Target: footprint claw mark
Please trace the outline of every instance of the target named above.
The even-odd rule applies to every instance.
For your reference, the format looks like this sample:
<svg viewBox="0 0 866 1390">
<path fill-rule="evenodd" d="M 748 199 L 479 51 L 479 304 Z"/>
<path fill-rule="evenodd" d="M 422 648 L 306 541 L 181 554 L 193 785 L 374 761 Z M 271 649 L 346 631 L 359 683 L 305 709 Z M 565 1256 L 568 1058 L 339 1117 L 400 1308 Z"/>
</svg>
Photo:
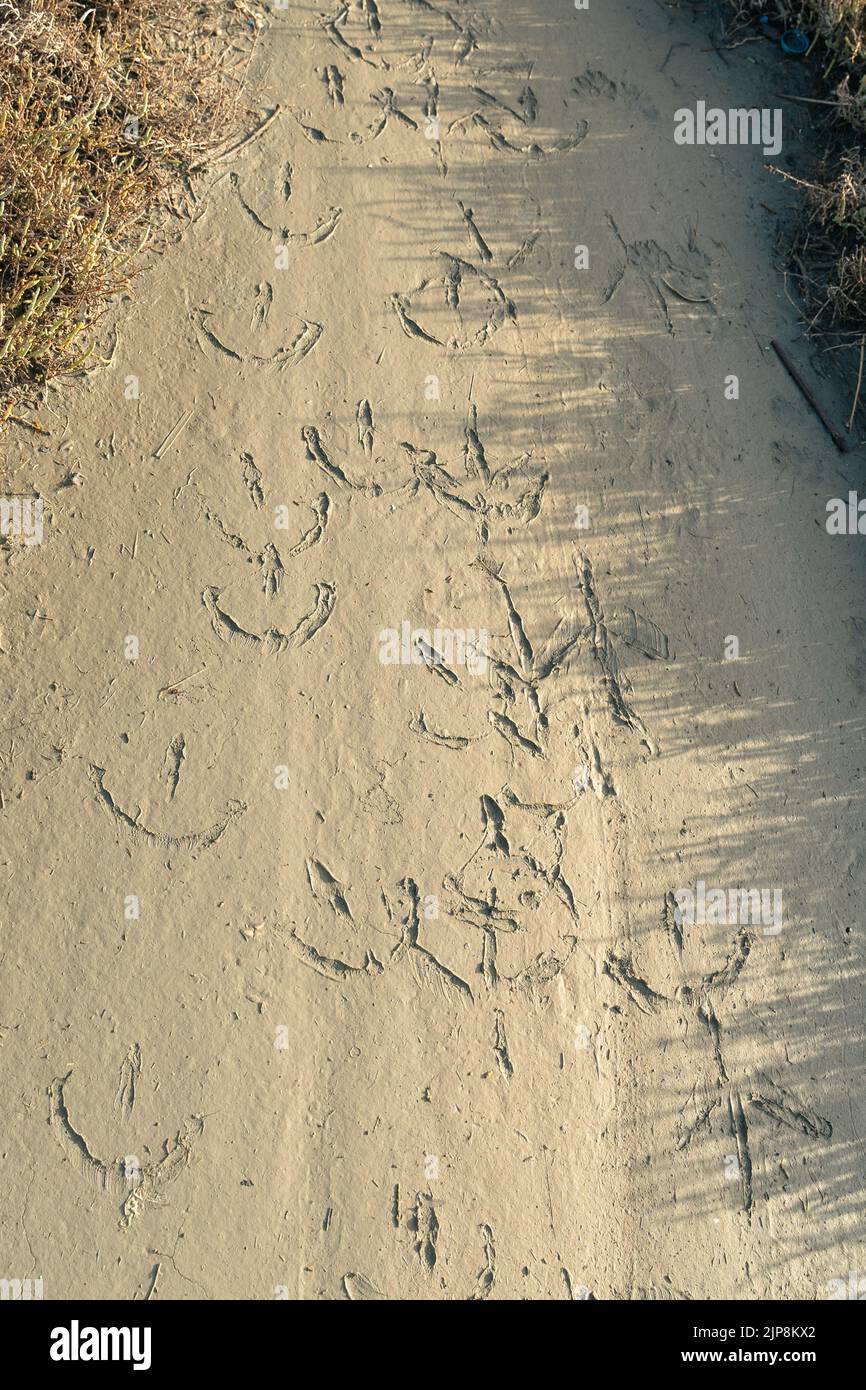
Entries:
<svg viewBox="0 0 866 1390">
<path fill-rule="evenodd" d="M 424 709 L 420 707 L 418 715 L 409 720 L 409 727 L 412 732 L 424 737 L 427 741 L 436 746 L 443 747 L 456 751 L 465 749 L 478 740 L 467 736 L 453 735 L 433 729 L 427 724 Z"/>
<path fill-rule="evenodd" d="M 373 38 L 377 40 L 381 38 L 382 30 L 377 0 L 361 0 L 361 10 L 365 17 L 368 28 Z"/>
<path fill-rule="evenodd" d="M 66 1087 L 73 1073 L 71 1069 L 65 1076 L 56 1078 L 48 1088 L 49 1106 L 49 1123 L 57 1132 L 62 1146 L 72 1150 L 83 1172 L 103 1190 L 117 1197 L 126 1193 L 121 1209 L 121 1227 L 128 1227 L 146 1204 L 159 1204 L 161 1188 L 176 1180 L 189 1164 L 194 1142 L 204 1133 L 204 1117 L 192 1116 L 176 1133 L 174 1140 L 164 1140 L 165 1153 L 162 1158 L 130 1168 L 123 1157 L 107 1162 L 93 1153 L 84 1137 L 72 1124 L 66 1098 Z"/>
<path fill-rule="evenodd" d="M 120 1069 L 117 1095 L 116 1099 L 121 1119 L 127 1121 L 131 1118 L 136 1102 L 142 1066 L 142 1058 L 140 1044 L 136 1041 L 130 1047 Z"/>
<path fill-rule="evenodd" d="M 725 963 L 719 970 L 709 973 L 703 977 L 703 991 L 722 990 L 727 990 L 736 982 L 747 960 L 751 950 L 751 937 L 744 928 L 739 934 Z"/>
<path fill-rule="evenodd" d="M 239 175 L 235 171 L 229 174 L 229 182 L 239 201 L 242 208 L 258 229 L 268 234 L 272 234 L 274 229 L 262 219 L 252 206 L 247 202 L 243 194 Z"/>
<path fill-rule="evenodd" d="M 602 970 L 622 988 L 640 1011 L 647 1014 L 656 1014 L 671 1006 L 671 1001 L 658 993 L 643 979 L 636 972 L 631 956 L 621 956 L 610 950 L 605 958 Z"/>
<path fill-rule="evenodd" d="M 220 339 L 206 321 L 213 316 L 212 311 L 201 308 L 191 313 L 190 319 L 199 341 L 203 338 L 216 351 L 240 363 L 274 368 L 281 371 L 290 365 L 297 365 L 315 346 L 324 330 L 322 325 L 313 321 L 299 320 L 302 326 L 295 338 L 288 346 L 281 346 L 273 353 L 266 356 L 238 351 Z"/>
<path fill-rule="evenodd" d="M 437 675 L 450 686 L 460 686 L 461 682 L 457 675 L 446 663 L 442 654 L 421 637 L 416 635 L 414 641 L 414 645 L 428 671 Z"/>
<path fill-rule="evenodd" d="M 506 267 L 509 271 L 515 269 L 525 263 L 541 236 L 541 231 L 535 231 L 525 238 L 518 249 L 511 256 L 506 263 Z"/>
<path fill-rule="evenodd" d="M 492 477 L 487 461 L 484 447 L 478 432 L 477 407 L 472 403 L 464 432 L 464 466 L 467 477 L 472 478 L 481 478 L 485 484 L 491 483 Z"/>
<path fill-rule="evenodd" d="M 304 645 L 312 639 L 329 620 L 336 601 L 336 590 L 334 585 L 326 581 L 320 581 L 315 584 L 317 597 L 313 610 L 302 618 L 289 635 L 289 645 L 293 647 Z"/>
<path fill-rule="evenodd" d="M 483 1239 L 484 1265 L 477 1277 L 474 1291 L 470 1296 L 469 1301 L 485 1301 L 493 1291 L 496 1277 L 496 1254 L 493 1231 L 490 1225 L 484 1224 L 481 1228 Z"/>
<path fill-rule="evenodd" d="M 95 789 L 97 801 L 107 809 L 117 824 L 128 831 L 134 843 L 140 842 L 165 849 L 178 849 L 198 852 L 209 848 L 219 840 L 231 824 L 248 809 L 246 803 L 235 800 L 229 801 L 224 817 L 206 830 L 178 835 L 171 835 L 155 831 L 134 818 L 117 803 L 105 785 L 105 770 L 92 763 L 88 767 L 88 776 Z"/>
<path fill-rule="evenodd" d="M 316 465 L 334 482 L 339 486 L 373 497 L 382 496 L 382 487 L 376 482 L 357 482 L 350 478 L 341 466 L 333 461 L 325 448 L 318 430 L 312 425 L 302 427 L 301 436 L 305 445 L 307 461 Z"/>
<path fill-rule="evenodd" d="M 254 646 L 265 655 L 279 654 L 306 644 L 327 622 L 333 610 L 336 595 L 335 586 L 327 581 L 316 582 L 316 602 L 312 611 L 302 617 L 291 632 L 285 633 L 273 626 L 262 633 L 255 633 L 243 628 L 219 604 L 221 590 L 213 585 L 202 593 L 202 602 L 210 617 L 213 630 L 220 640 Z"/>
<path fill-rule="evenodd" d="M 332 205 L 325 214 L 319 217 L 313 229 L 307 232 L 295 232 L 287 228 L 281 228 L 279 232 L 280 241 L 282 245 L 302 246 L 311 246 L 318 245 L 329 239 L 336 230 L 342 217 L 342 208 Z"/>
<path fill-rule="evenodd" d="M 750 1219 L 753 1205 L 753 1173 L 749 1139 L 748 1125 L 740 1094 L 732 1085 L 729 1089 L 728 1101 L 729 1117 L 731 1133 L 736 1145 L 743 1209 Z"/>
<path fill-rule="evenodd" d="M 628 701 L 627 694 L 631 690 L 628 681 L 620 672 L 618 659 L 611 638 L 611 631 L 606 622 L 596 586 L 592 566 L 588 556 L 580 555 L 578 563 L 578 588 L 582 596 L 588 613 L 593 653 L 601 669 L 603 684 L 613 716 L 620 723 L 637 733 L 652 755 L 658 754 L 658 748 L 650 736 L 643 722 Z"/>
<path fill-rule="evenodd" d="M 511 851 L 505 831 L 505 815 L 495 798 L 487 794 L 481 794 L 481 810 L 483 826 L 483 831 L 480 849 L 510 856 Z"/>
<path fill-rule="evenodd" d="M 376 1285 L 362 1273 L 350 1272 L 343 1276 L 343 1289 L 349 1301 L 370 1301 L 383 1300 L 390 1301 L 387 1295 L 379 1290 Z"/>
<path fill-rule="evenodd" d="M 408 297 L 394 292 L 389 301 L 397 316 L 401 326 L 407 337 L 423 340 L 438 346 L 443 346 L 440 340 L 421 327 L 409 314 L 410 301 Z"/>
<path fill-rule="evenodd" d="M 249 452 L 242 454 L 243 470 L 243 482 L 254 508 L 259 509 L 264 505 L 265 498 L 262 483 L 262 473 L 256 465 L 252 456 Z"/>
<path fill-rule="evenodd" d="M 329 519 L 331 505 L 329 496 L 326 492 L 322 492 L 310 508 L 316 519 L 314 525 L 305 532 L 298 543 L 289 550 L 290 556 L 294 558 L 319 542 L 322 538 Z"/>
<path fill-rule="evenodd" d="M 384 890 L 380 890 L 389 923 L 400 928 L 400 939 L 391 953 L 392 964 L 408 958 L 416 982 L 429 988 L 437 988 L 446 999 L 462 1003 L 475 1001 L 470 985 L 446 966 L 427 948 L 419 942 L 420 918 L 419 906 L 420 894 L 415 880 L 406 877 L 397 884 L 397 903 L 393 904 Z"/>
<path fill-rule="evenodd" d="M 521 616 L 514 605 L 508 584 L 501 576 L 500 570 L 495 569 L 491 563 L 483 557 L 479 557 L 478 564 L 494 583 L 499 586 L 505 601 L 508 618 L 509 633 L 524 677 L 531 677 L 534 672 L 534 654 L 532 646 L 526 635 Z"/>
<path fill-rule="evenodd" d="M 439 122 L 438 106 L 439 98 L 439 86 L 434 75 L 427 75 L 424 80 L 426 95 L 422 110 L 427 124 L 426 134 L 431 145 L 442 177 L 447 177 L 448 167 L 444 155 L 441 137 L 434 140 L 429 139 L 430 135 L 436 133 Z"/>
<path fill-rule="evenodd" d="M 491 250 L 480 232 L 474 219 L 473 210 L 465 207 L 464 203 L 458 199 L 457 203 L 468 230 L 470 238 L 478 253 L 481 260 L 486 263 L 492 262 L 494 258 Z"/>
<path fill-rule="evenodd" d="M 506 1033 L 504 1011 L 497 1008 L 494 1012 L 494 1049 L 500 1070 L 506 1081 L 510 1081 L 514 1074 L 514 1068 L 509 1051 Z"/>
<path fill-rule="evenodd" d="M 573 135 L 559 138 L 546 147 L 541 146 L 538 142 L 532 141 L 523 145 L 519 145 L 510 140 L 480 112 L 476 111 L 472 117 L 473 124 L 485 133 L 493 149 L 500 153 L 507 153 L 539 159 L 551 158 L 557 155 L 574 151 L 585 141 L 589 131 L 589 123 L 584 120 L 578 121 Z"/>
<path fill-rule="evenodd" d="M 523 121 L 523 115 L 494 94 L 477 85 L 472 85 L 469 90 L 480 98 L 486 104 L 495 107 L 518 121 Z"/>
<path fill-rule="evenodd" d="M 544 802 L 532 803 L 522 801 L 509 786 L 505 784 L 500 793 L 503 800 L 508 807 L 531 814 L 540 819 L 545 820 L 554 815 L 560 814 L 572 808 L 577 800 L 576 796 L 566 803 L 557 804 Z"/>
<path fill-rule="evenodd" d="M 284 571 L 284 567 L 276 545 L 270 541 L 256 559 L 262 570 L 262 588 L 266 598 L 273 599 L 278 596 Z"/>
<path fill-rule="evenodd" d="M 339 141 L 333 140 L 317 127 L 307 124 L 298 108 L 288 107 L 289 111 L 305 138 L 312 143 L 340 143 Z"/>
<path fill-rule="evenodd" d="M 265 327 L 271 310 L 274 294 L 272 285 L 267 281 L 256 286 L 256 292 L 252 310 L 250 323 L 251 331 L 258 332 Z"/>
<path fill-rule="evenodd" d="M 662 925 L 680 960 L 682 959 L 684 937 L 682 923 L 682 913 L 672 892 L 668 892 L 665 897 L 662 913 Z"/>
<path fill-rule="evenodd" d="M 718 1096 L 712 1096 L 705 1082 L 702 1097 L 699 1102 L 696 1095 L 698 1087 L 697 1081 L 692 1089 L 691 1095 L 679 1114 L 675 1132 L 675 1146 L 678 1152 L 684 1152 L 696 1137 L 705 1130 L 709 1133 L 713 1113 L 721 1103 Z M 694 1112 L 691 1121 L 686 1120 L 686 1113 L 690 1106 Z"/>
<path fill-rule="evenodd" d="M 310 858 L 304 862 L 312 896 L 327 903 L 338 920 L 354 925 L 354 921 L 341 884 L 320 861 Z"/>
<path fill-rule="evenodd" d="M 372 459 L 375 438 L 373 412 L 369 400 L 364 399 L 358 403 L 357 416 L 358 440 L 367 457 Z"/>
<path fill-rule="evenodd" d="M 166 783 L 166 792 L 167 800 L 173 801 L 178 787 L 182 765 L 186 755 L 186 744 L 183 734 L 178 734 L 171 741 L 165 753 L 163 767 L 163 777 Z"/>
<path fill-rule="evenodd" d="M 439 1223 L 433 1199 L 430 1193 L 418 1193 L 413 1213 L 409 1219 L 409 1228 L 415 1232 L 415 1249 L 423 1268 L 428 1274 L 432 1274 L 435 1268 L 437 1257 L 437 1244 L 439 1233 Z"/>
<path fill-rule="evenodd" d="M 535 758 L 544 757 L 546 752 L 538 743 L 521 733 L 516 723 L 507 716 L 499 712 L 491 710 L 488 714 L 488 719 L 494 729 L 514 750 L 524 752 Z"/>
<path fill-rule="evenodd" d="M 277 931 L 278 938 L 306 965 L 320 975 L 335 982 L 343 983 L 365 979 L 375 978 L 384 973 L 385 967 L 370 950 L 365 951 L 363 965 L 355 966 L 336 958 L 329 957 L 301 938 L 294 926 Z"/>
<path fill-rule="evenodd" d="M 345 37 L 339 26 L 346 23 L 349 15 L 349 5 L 343 2 L 334 16 L 322 16 L 320 21 L 323 31 L 331 42 L 348 61 L 359 62 L 371 67 L 387 70 L 390 65 L 383 59 L 374 59 L 367 56 L 360 47 Z M 370 33 L 377 41 L 381 36 L 381 24 L 375 0 L 363 0 L 362 9 Z"/>
<path fill-rule="evenodd" d="M 327 64 L 323 70 L 321 76 L 326 89 L 327 96 L 334 106 L 340 107 L 344 106 L 343 77 L 338 67 L 334 64 Z"/>
<path fill-rule="evenodd" d="M 791 1095 L 767 1076 L 760 1077 L 761 1091 L 751 1091 L 749 1102 L 769 1118 L 810 1138 L 831 1139 L 833 1131 L 831 1122 Z"/>
<path fill-rule="evenodd" d="M 314 321 L 301 320 L 303 327 L 287 349 L 279 349 L 282 356 L 280 361 L 275 364 L 282 370 L 290 364 L 297 365 L 314 349 L 324 330 L 322 325 Z"/>
</svg>

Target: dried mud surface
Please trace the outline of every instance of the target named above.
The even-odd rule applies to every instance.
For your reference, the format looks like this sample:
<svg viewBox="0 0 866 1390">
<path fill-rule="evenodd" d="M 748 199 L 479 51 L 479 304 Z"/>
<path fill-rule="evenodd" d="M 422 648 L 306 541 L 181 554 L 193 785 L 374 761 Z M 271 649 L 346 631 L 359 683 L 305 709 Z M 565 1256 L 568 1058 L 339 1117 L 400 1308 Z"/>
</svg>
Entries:
<svg viewBox="0 0 866 1390">
<path fill-rule="evenodd" d="M 273 11 L 250 76 L 262 114 L 281 109 L 262 135 L 207 175 L 183 242 L 146 273 L 137 302 L 118 316 L 112 361 L 79 388 L 49 393 L 45 437 L 18 430 L 3 441 L 3 488 L 45 499 L 44 543 L 4 547 L 0 575 L 0 870 L 1 1274 L 43 1278 L 46 1298 L 541 1299 L 824 1297 L 828 1281 L 863 1265 L 863 570 L 856 539 L 826 535 L 825 500 L 857 484 L 767 347 L 797 325 L 773 259 L 773 235 L 787 195 L 754 149 L 675 147 L 671 113 L 699 99 L 751 106 L 778 80 L 770 55 L 721 54 L 682 11 L 626 0 L 580 12 L 564 0 L 350 0 L 323 19 L 318 1 Z M 781 890 L 783 927 L 681 922 L 672 893 L 695 882 Z M 385 631 L 401 639 L 383 663 Z"/>
</svg>

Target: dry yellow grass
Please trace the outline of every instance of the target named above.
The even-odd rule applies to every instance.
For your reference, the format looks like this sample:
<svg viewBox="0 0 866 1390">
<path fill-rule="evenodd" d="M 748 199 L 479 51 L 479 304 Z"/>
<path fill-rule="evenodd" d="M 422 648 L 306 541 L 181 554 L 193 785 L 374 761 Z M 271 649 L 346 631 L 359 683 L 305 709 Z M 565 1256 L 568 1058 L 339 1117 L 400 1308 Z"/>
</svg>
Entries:
<svg viewBox="0 0 866 1390">
<path fill-rule="evenodd" d="M 810 56 L 820 83 L 813 112 L 821 129 L 825 153 L 811 179 L 799 181 L 806 197 L 805 214 L 794 248 L 798 279 L 812 325 L 821 330 L 862 333 L 866 328 L 866 161 L 863 144 L 866 137 L 866 0 L 733 0 L 738 28 L 765 12 L 776 25 L 803 29 L 812 41 Z"/>
<path fill-rule="evenodd" d="M 240 4 L 196 3 L 192 0 L 111 0 L 95 5 L 72 0 L 0 0 L 0 420 L 7 417 L 15 403 L 50 377 L 81 368 L 93 349 L 88 331 L 110 297 L 128 285 L 137 253 L 149 239 L 157 207 L 169 187 L 203 162 L 225 132 L 239 89 L 231 63 L 239 57 L 237 41 L 256 24 Z"/>
</svg>

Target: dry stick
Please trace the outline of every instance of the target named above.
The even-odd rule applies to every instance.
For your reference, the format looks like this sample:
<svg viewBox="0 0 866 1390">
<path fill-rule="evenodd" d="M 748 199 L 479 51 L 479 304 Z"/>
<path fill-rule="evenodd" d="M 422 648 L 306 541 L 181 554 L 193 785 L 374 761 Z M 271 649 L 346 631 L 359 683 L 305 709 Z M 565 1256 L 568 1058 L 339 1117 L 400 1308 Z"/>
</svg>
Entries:
<svg viewBox="0 0 866 1390">
<path fill-rule="evenodd" d="M 796 366 L 778 340 L 772 339 L 771 345 L 787 371 L 830 435 L 838 450 L 843 453 L 848 453 L 857 445 L 851 441 L 847 440 L 831 421 L 800 374 Z"/>
<path fill-rule="evenodd" d="M 864 361 L 864 346 L 866 346 L 866 335 L 861 338 L 858 375 L 853 404 L 847 427 L 851 432 L 859 400 L 860 392 L 862 381 Z"/>
<path fill-rule="evenodd" d="M 260 124 L 224 151 L 214 156 L 212 163 L 218 162 L 232 155 L 260 136 L 273 122 L 281 114 L 282 108 L 278 103 L 270 114 L 260 122 Z"/>
</svg>

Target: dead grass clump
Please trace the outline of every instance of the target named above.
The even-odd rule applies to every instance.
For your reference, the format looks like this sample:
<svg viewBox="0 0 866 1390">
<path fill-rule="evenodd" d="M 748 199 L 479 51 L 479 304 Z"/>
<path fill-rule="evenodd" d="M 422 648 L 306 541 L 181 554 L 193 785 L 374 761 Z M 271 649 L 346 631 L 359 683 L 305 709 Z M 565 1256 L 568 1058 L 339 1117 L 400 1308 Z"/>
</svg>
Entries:
<svg viewBox="0 0 866 1390">
<path fill-rule="evenodd" d="M 15 401 L 52 376 L 80 368 L 92 351 L 87 333 L 108 299 L 129 284 L 136 253 L 148 241 L 157 203 L 172 183 L 202 163 L 224 133 L 238 92 L 228 68 L 232 30 L 239 31 L 246 18 L 237 6 L 188 0 L 107 0 L 93 5 L 71 0 L 0 0 L 0 421 L 8 415 Z"/>
<path fill-rule="evenodd" d="M 793 179 L 805 193 L 804 219 L 795 239 L 794 258 L 798 283 L 813 329 L 837 334 L 862 333 L 866 330 L 866 52 L 866 0 L 731 0 L 736 11 L 735 30 L 740 36 L 760 14 L 766 14 L 776 29 L 799 28 L 812 40 L 808 59 L 817 84 L 812 107 L 820 133 L 824 154 L 812 179 Z"/>
</svg>

